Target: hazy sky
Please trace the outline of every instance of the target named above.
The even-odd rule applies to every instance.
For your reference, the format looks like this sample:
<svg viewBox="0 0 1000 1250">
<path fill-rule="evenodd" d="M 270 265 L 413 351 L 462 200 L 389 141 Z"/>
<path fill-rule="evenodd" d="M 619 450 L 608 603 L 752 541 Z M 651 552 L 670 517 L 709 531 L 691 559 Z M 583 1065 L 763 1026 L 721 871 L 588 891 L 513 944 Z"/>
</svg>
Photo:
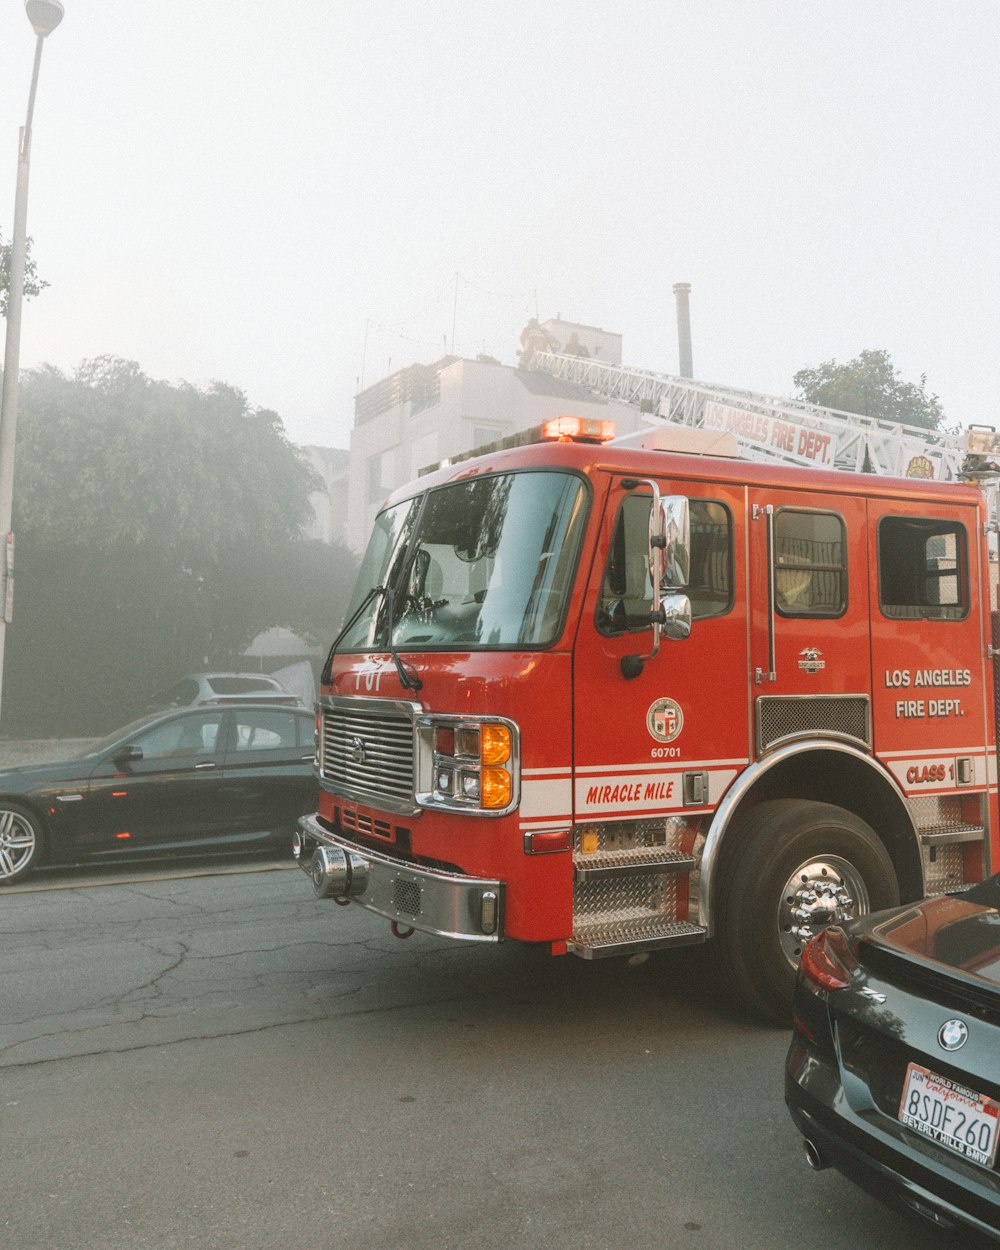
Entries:
<svg viewBox="0 0 1000 1250">
<path fill-rule="evenodd" d="M 24 308 L 22 367 L 49 361 L 68 371 L 100 353 L 134 358 L 154 378 L 227 381 L 281 414 L 294 441 L 347 446 L 356 389 L 414 360 L 431 362 L 452 346 L 464 356 L 486 351 L 513 365 L 520 328 L 536 310 L 623 333 L 625 362 L 669 373 L 678 368 L 672 283 L 690 281 L 696 377 L 786 395 L 798 368 L 885 347 L 907 381 L 925 374 L 951 422 L 998 422 L 1000 174 L 996 152 L 1000 3 L 972 0 L 741 0 L 433 0 L 65 0 L 66 19 L 46 43 L 35 116 L 28 220 L 38 267 L 51 287 Z M 11 237 L 18 128 L 24 117 L 35 40 L 21 0 L 0 0 L 0 232 Z"/>
</svg>

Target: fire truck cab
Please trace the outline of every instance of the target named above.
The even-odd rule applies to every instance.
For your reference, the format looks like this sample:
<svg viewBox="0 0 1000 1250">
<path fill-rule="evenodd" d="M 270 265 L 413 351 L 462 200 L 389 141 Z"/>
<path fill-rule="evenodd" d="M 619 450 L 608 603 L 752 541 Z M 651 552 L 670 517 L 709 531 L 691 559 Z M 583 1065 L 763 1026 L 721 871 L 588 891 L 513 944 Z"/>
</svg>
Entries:
<svg viewBox="0 0 1000 1250">
<path fill-rule="evenodd" d="M 604 442 L 592 423 L 559 419 L 539 442 L 493 450 L 440 469 L 391 495 L 376 521 L 348 614 L 322 676 L 318 742 L 319 807 L 300 824 L 294 851 L 321 898 L 354 902 L 389 919 L 399 936 L 419 930 L 474 942 L 527 941 L 590 958 L 709 940 L 737 1000 L 760 1017 L 785 1020 L 799 952 L 814 931 L 834 921 L 982 880 L 998 862 L 996 749 L 986 503 L 976 486 L 753 463 L 734 458 L 726 436 L 662 427 L 636 441 Z"/>
</svg>

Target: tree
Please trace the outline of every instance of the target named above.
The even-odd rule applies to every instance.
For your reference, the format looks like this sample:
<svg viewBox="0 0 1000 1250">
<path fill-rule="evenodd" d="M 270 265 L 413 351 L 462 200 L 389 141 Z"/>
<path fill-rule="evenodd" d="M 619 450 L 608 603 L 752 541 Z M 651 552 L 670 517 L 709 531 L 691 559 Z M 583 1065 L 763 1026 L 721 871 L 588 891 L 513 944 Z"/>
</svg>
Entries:
<svg viewBox="0 0 1000 1250">
<path fill-rule="evenodd" d="M 5 244 L 0 234 L 0 316 L 6 318 L 8 310 L 11 258 L 11 244 Z M 29 236 L 26 241 L 25 264 L 23 282 L 23 295 L 26 299 L 38 295 L 42 289 L 48 286 L 48 282 L 38 277 L 35 263 L 30 254 L 32 240 Z"/>
<path fill-rule="evenodd" d="M 73 380 L 49 365 L 28 374 L 22 382 L 14 498 L 15 527 L 39 541 L 91 550 L 133 550 L 199 571 L 249 534 L 266 543 L 296 538 L 310 515 L 309 492 L 320 487 L 317 476 L 287 438 L 277 413 L 250 408 L 243 392 L 217 381 L 206 389 L 148 379 L 135 362 L 105 356 L 82 365 Z"/>
<path fill-rule="evenodd" d="M 241 653 L 258 633 L 277 624 L 289 627 L 323 647 L 334 634 L 353 584 L 354 558 L 344 549 L 304 541 L 300 533 L 311 515 L 310 492 L 320 488 L 319 478 L 287 438 L 277 413 L 249 405 L 243 392 L 219 382 L 203 389 L 149 379 L 135 362 L 106 356 L 83 364 L 72 379 L 49 365 L 22 376 L 13 519 L 17 533 L 15 613 L 9 636 L 2 730 L 27 734 L 90 734 L 108 729 L 142 710 L 152 693 L 190 670 L 239 667 Z"/>
<path fill-rule="evenodd" d="M 803 369 L 794 375 L 794 384 L 800 392 L 799 397 L 809 402 L 886 421 L 933 429 L 939 428 L 943 414 L 938 396 L 926 392 L 926 374 L 921 376 L 918 384 L 902 381 L 886 350 L 867 350 L 851 361 L 841 364 L 832 358 L 815 368 Z"/>
</svg>

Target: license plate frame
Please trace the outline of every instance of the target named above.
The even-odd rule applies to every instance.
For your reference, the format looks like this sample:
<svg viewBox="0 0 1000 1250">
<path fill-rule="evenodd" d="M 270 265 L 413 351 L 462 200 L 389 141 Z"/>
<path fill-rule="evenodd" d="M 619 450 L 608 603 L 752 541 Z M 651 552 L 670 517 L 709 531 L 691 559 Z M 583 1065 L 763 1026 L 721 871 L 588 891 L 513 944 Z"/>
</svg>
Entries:
<svg viewBox="0 0 1000 1250">
<path fill-rule="evenodd" d="M 1000 1101 L 935 1072 L 916 1062 L 910 1062 L 906 1070 L 897 1117 L 901 1123 L 943 1146 L 953 1153 L 986 1169 L 994 1168 L 1000 1143 Z"/>
</svg>

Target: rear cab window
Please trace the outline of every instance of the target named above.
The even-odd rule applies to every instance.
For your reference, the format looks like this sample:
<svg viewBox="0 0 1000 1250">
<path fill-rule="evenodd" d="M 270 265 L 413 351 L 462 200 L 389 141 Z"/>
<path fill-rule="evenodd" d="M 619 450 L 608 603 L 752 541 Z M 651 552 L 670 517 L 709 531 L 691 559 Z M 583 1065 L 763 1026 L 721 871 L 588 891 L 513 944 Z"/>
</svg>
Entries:
<svg viewBox="0 0 1000 1250">
<path fill-rule="evenodd" d="M 961 620 L 969 612 L 967 537 L 965 527 L 957 521 L 903 516 L 884 516 L 878 526 L 878 575 L 879 607 L 882 615 L 890 619 Z"/>
</svg>

